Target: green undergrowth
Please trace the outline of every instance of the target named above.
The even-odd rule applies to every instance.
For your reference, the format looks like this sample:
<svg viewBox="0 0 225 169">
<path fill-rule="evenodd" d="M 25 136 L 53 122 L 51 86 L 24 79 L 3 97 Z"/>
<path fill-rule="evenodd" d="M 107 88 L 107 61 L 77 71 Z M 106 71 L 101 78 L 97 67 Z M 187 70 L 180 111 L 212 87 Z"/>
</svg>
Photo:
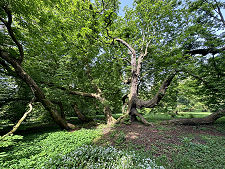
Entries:
<svg viewBox="0 0 225 169">
<path fill-rule="evenodd" d="M 13 142 L 8 145 L 0 146 L 0 169 L 6 169 L 47 168 L 87 168 L 85 169 L 94 168 L 122 168 L 164 168 L 173 169 L 177 168 L 181 169 L 194 168 L 223 168 L 225 165 L 224 156 L 225 158 L 225 141 L 224 136 L 216 136 L 203 134 L 197 135 L 190 133 L 187 135 L 179 135 L 179 142 L 168 143 L 157 141 L 159 142 L 152 142 L 150 151 L 146 151 L 144 145 L 140 144 L 134 144 L 130 142 L 126 142 L 126 132 L 113 130 L 109 133 L 109 141 L 100 136 L 102 136 L 102 129 L 107 126 L 101 124 L 98 128 L 86 129 L 83 128 L 73 132 L 60 131 L 56 128 L 37 131 L 33 130 L 23 133 L 23 139 L 21 140 L 17 138 L 16 142 Z M 196 126 L 196 130 L 206 131 L 209 129 L 213 131 L 224 132 L 225 130 L 225 118 L 222 118 L 210 128 L 206 126 Z M 155 124 L 158 131 L 162 138 L 166 139 L 166 137 L 172 138 L 173 136 L 164 135 L 164 132 L 171 130 L 176 130 L 176 126 L 164 126 L 159 124 Z M 158 122 L 167 119 L 172 119 L 169 115 L 158 114 L 149 116 L 151 122 Z M 114 140 L 114 147 L 110 146 L 110 141 Z M 102 144 L 98 144 L 98 142 L 103 142 Z"/>
<path fill-rule="evenodd" d="M 46 163 L 44 168 L 52 168 L 53 165 L 56 168 L 64 169 L 65 168 L 74 168 L 97 169 L 140 169 L 140 168 L 144 169 L 148 169 L 152 168 L 157 169 L 165 169 L 163 168 L 165 167 L 156 165 L 155 161 L 151 159 L 148 155 L 146 157 L 146 154 L 134 151 L 119 150 L 111 146 L 104 147 L 98 146 L 85 145 L 65 155 L 60 155 L 56 158 L 51 159 Z"/>
<path fill-rule="evenodd" d="M 17 168 L 42 168 L 49 159 L 57 157 L 59 154 L 64 155 L 73 151 L 79 147 L 86 145 L 90 145 L 94 139 L 100 136 L 101 134 L 100 130 L 96 129 L 83 129 L 73 132 L 58 131 L 52 132 L 45 132 L 34 134 L 25 135 L 22 141 L 17 142 L 17 144 L 13 146 L 6 148 L 0 148 L 0 169 Z"/>
<path fill-rule="evenodd" d="M 27 133 L 27 135 L 24 135 L 23 140 L 19 141 L 15 144 L 11 146 L 1 149 L 0 158 L 0 168 L 3 169 L 22 169 L 32 168 L 39 169 L 45 169 L 49 168 L 53 169 L 70 168 L 87 168 L 85 169 L 94 168 L 99 169 L 106 168 L 125 169 L 146 168 L 164 169 L 164 167 L 157 165 L 154 159 L 150 158 L 149 154 L 145 153 L 141 151 L 135 151 L 132 149 L 123 150 L 110 146 L 104 146 L 104 147 L 94 144 L 102 135 L 101 129 L 106 126 L 101 126 L 94 129 L 81 129 L 73 132 L 59 131 L 40 132 L 35 134 Z M 118 140 L 118 144 L 122 144 L 123 140 Z M 120 135 L 121 138 L 125 136 Z"/>
<path fill-rule="evenodd" d="M 219 136 L 215 136 L 201 135 L 201 138 L 204 143 L 197 143 L 193 141 L 192 137 L 183 137 L 182 140 L 182 145 L 172 145 L 173 148 L 177 150 L 177 151 L 171 154 L 172 158 L 172 162 L 167 164 L 169 164 L 167 168 L 178 168 L 182 169 L 193 168 L 205 169 L 208 168 L 216 168 L 220 169 L 224 168 L 225 164 L 225 159 L 224 161 L 225 153 L 225 141 L 224 137 Z"/>
</svg>

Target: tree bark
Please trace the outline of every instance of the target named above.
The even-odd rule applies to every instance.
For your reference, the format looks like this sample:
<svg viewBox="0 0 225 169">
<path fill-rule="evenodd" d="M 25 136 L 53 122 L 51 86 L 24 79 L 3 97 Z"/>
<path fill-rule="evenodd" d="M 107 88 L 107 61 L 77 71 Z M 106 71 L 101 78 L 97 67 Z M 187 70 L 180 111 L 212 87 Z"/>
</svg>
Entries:
<svg viewBox="0 0 225 169">
<path fill-rule="evenodd" d="M 208 124 L 212 124 L 218 119 L 224 116 L 225 116 L 225 109 L 224 109 L 222 110 L 221 110 L 211 114 L 208 116 L 201 118 L 194 118 L 188 119 L 190 118 L 180 119 L 176 119 L 163 122 L 160 124 L 167 124 L 184 125 L 199 125 Z"/>
<path fill-rule="evenodd" d="M 28 103 L 29 109 L 27 112 L 26 111 L 22 117 L 13 128 L 11 131 L 6 134 L 2 136 L 2 139 L 12 134 L 16 131 L 27 116 L 32 110 L 33 106 L 32 108 L 32 105 L 35 100 L 35 98 L 33 98 L 29 104 Z"/>
<path fill-rule="evenodd" d="M 111 112 L 111 108 L 110 110 L 109 106 L 105 106 L 104 109 L 104 113 L 106 120 L 107 124 L 110 125 L 114 124 L 116 121 L 113 117 Z"/>
<path fill-rule="evenodd" d="M 149 42 L 146 44 L 145 51 L 141 51 L 137 62 L 136 51 L 128 43 L 121 39 L 117 38 L 115 40 L 120 43 L 121 43 L 130 50 L 131 54 L 131 81 L 129 97 L 128 103 L 128 107 L 125 115 L 118 119 L 118 121 L 123 121 L 123 119 L 129 115 L 130 117 L 130 122 L 137 121 L 137 117 L 135 116 L 138 116 L 143 123 L 147 125 L 151 125 L 150 124 L 142 115 L 138 113 L 137 109 L 144 108 L 152 108 L 156 106 L 164 96 L 166 92 L 166 90 L 175 76 L 175 73 L 173 73 L 164 80 L 159 90 L 155 96 L 151 100 L 145 101 L 138 98 L 138 89 L 140 81 L 140 77 L 142 65 L 142 62 L 145 56 L 147 55 L 148 51 L 147 51 L 149 44 Z"/>
<path fill-rule="evenodd" d="M 106 120 L 107 124 L 112 124 L 116 121 L 112 116 L 111 110 L 109 106 L 108 106 L 106 102 L 107 102 L 104 96 L 102 96 L 102 93 L 100 89 L 96 86 L 95 87 L 97 91 L 97 93 L 88 93 L 84 92 L 76 91 L 69 90 L 63 87 L 56 87 L 62 90 L 64 90 L 68 92 L 69 94 L 73 95 L 77 95 L 87 97 L 94 98 L 100 101 L 101 103 L 104 107 L 104 113 Z"/>
<path fill-rule="evenodd" d="M 89 122 L 93 120 L 89 118 L 88 118 L 84 115 L 81 113 L 76 104 L 74 104 L 73 108 L 75 113 L 77 114 L 79 120 L 81 120 L 83 122 Z"/>
<path fill-rule="evenodd" d="M 9 35 L 15 44 L 19 51 L 19 58 L 15 59 L 6 52 L 1 49 L 0 50 L 0 56 L 3 60 L 7 62 L 14 68 L 17 75 L 28 85 L 29 85 L 34 94 L 37 99 L 38 100 L 42 103 L 46 110 L 48 110 L 56 123 L 63 129 L 69 130 L 73 128 L 74 127 L 73 125 L 66 122 L 60 115 L 54 107 L 53 103 L 45 97 L 44 93 L 42 91 L 36 83 L 23 69 L 21 65 L 22 62 L 24 58 L 24 52 L 22 44 L 19 42 L 11 26 L 12 24 L 12 13 L 10 9 L 6 6 L 2 4 L 2 6 L 0 6 L 4 11 L 8 18 L 7 20 L 3 19 L 0 15 L 0 19 L 6 27 Z"/>
<path fill-rule="evenodd" d="M 55 108 L 52 102 L 46 98 L 44 94 L 37 84 L 36 83 L 23 69 L 18 62 L 10 57 L 7 52 L 0 50 L 1 55 L 0 56 L 0 57 L 6 61 L 11 64 L 17 74 L 26 84 L 30 86 L 31 90 L 33 91 L 36 98 L 42 103 L 46 110 L 48 110 L 50 113 L 55 122 L 63 129 L 70 130 L 74 128 L 75 126 L 66 122 L 65 119 L 62 118 Z"/>
<path fill-rule="evenodd" d="M 139 99 L 137 100 L 137 104 L 138 108 L 152 108 L 154 107 L 159 103 L 166 93 L 166 91 L 168 87 L 171 83 L 176 74 L 174 71 L 173 73 L 166 78 L 163 82 L 161 86 L 155 96 L 150 100 L 146 101 Z"/>
<path fill-rule="evenodd" d="M 58 105 L 60 110 L 60 114 L 63 119 L 65 119 L 66 118 L 64 110 L 63 105 L 61 101 L 53 100 L 51 100 L 51 102 Z"/>
</svg>

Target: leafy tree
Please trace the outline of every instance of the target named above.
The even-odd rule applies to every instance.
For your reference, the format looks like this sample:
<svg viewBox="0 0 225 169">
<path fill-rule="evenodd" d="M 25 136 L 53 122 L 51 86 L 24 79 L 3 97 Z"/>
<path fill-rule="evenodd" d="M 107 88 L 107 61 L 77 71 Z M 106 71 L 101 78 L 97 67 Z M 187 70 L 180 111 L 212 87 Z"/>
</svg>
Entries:
<svg viewBox="0 0 225 169">
<path fill-rule="evenodd" d="M 149 124 L 137 110 L 143 108 L 152 108 L 159 104 L 159 103 L 164 96 L 167 88 L 171 83 L 176 74 L 176 69 L 182 59 L 182 52 L 179 48 L 181 38 L 177 35 L 182 34 L 182 26 L 184 25 L 181 13 L 183 11 L 180 7 L 180 1 L 135 1 L 135 10 L 129 9 L 126 14 L 122 34 L 118 35 L 122 38 L 115 38 L 116 41 L 124 45 L 130 52 L 131 60 L 129 65 L 127 65 L 131 72 L 126 75 L 130 81 L 129 97 L 127 111 L 125 116 L 130 115 L 132 121 L 136 120 L 136 116 L 139 116 L 142 121 L 146 124 Z M 152 94 L 148 95 L 153 99 L 145 101 L 139 97 L 144 95 L 138 90 L 142 88 L 144 93 L 151 91 Z"/>
<path fill-rule="evenodd" d="M 189 36 L 191 37 L 189 41 L 185 42 L 185 50 L 188 55 L 192 58 L 192 63 L 187 66 L 182 68 L 183 72 L 190 76 L 194 79 L 196 79 L 196 89 L 198 90 L 198 94 L 210 109 L 213 113 L 205 118 L 195 119 L 188 119 L 176 120 L 172 121 L 173 123 L 184 124 L 205 124 L 214 123 L 218 118 L 223 117 L 225 112 L 224 105 L 224 93 L 225 89 L 223 84 L 225 79 L 224 72 L 224 55 L 225 48 L 224 47 L 224 30 L 225 26 L 224 17 L 221 11 L 225 6 L 224 2 L 216 1 L 204 1 L 206 2 L 195 0 L 197 1 L 187 1 L 188 6 L 187 7 L 188 15 L 192 22 L 187 30 Z"/>
</svg>

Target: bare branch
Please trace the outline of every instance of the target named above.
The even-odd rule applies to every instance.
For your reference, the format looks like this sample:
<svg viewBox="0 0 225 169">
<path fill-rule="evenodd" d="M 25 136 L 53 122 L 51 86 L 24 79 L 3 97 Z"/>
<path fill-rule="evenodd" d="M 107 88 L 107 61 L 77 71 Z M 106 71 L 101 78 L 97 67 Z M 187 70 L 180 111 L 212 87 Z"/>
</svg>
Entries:
<svg viewBox="0 0 225 169">
<path fill-rule="evenodd" d="M 136 56 L 136 53 L 134 49 L 125 41 L 119 38 L 116 38 L 115 40 L 121 43 L 129 49 L 133 56 Z"/>
<path fill-rule="evenodd" d="M 137 71 L 137 75 L 139 78 L 141 70 L 142 66 L 142 62 L 144 58 L 147 54 L 148 53 L 147 50 L 150 43 L 150 41 L 146 44 L 145 51 L 145 52 L 140 54 L 140 55 L 138 59 Z"/>
<path fill-rule="evenodd" d="M 32 105 L 35 100 L 35 96 L 34 99 L 33 97 L 29 104 L 28 107 L 29 105 L 29 110 L 27 112 L 26 111 L 22 117 L 13 128 L 12 130 L 0 138 L 2 139 L 12 134 L 16 131 L 27 116 L 32 110 L 33 106 L 32 108 Z"/>
<path fill-rule="evenodd" d="M 54 84 L 49 84 L 49 85 L 46 83 L 44 84 L 47 84 L 49 86 L 54 86 L 56 88 L 67 92 L 72 95 L 77 95 L 81 96 L 94 98 L 99 99 L 100 97 L 98 94 L 94 93 L 89 93 L 78 91 L 74 91 L 70 89 L 68 89 L 64 87 L 55 86 Z"/>
</svg>

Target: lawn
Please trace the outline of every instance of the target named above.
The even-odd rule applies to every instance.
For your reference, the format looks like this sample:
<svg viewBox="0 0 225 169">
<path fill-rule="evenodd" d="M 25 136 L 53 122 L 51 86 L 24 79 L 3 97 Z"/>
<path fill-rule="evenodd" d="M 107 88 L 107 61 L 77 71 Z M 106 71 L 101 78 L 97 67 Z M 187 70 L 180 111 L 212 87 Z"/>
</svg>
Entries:
<svg viewBox="0 0 225 169">
<path fill-rule="evenodd" d="M 15 144 L 7 147 L 0 147 L 0 169 L 17 168 L 89 168 L 170 168 L 177 168 L 181 169 L 190 168 L 223 168 L 225 165 L 224 156 L 225 158 L 225 118 L 220 119 L 216 124 L 205 126 L 179 126 L 161 125 L 157 122 L 171 118 L 171 116 L 163 114 L 147 115 L 148 120 L 154 123 L 152 126 L 145 126 L 138 122 L 129 125 L 123 124 L 110 127 L 102 125 L 92 127 L 87 124 L 81 127 L 89 126 L 72 132 L 61 131 L 57 128 L 48 128 L 40 130 L 33 129 L 29 131 L 28 128 L 26 132 L 22 131 L 18 134 L 24 135 L 22 140 L 17 140 Z M 176 117 L 191 117 L 190 113 L 185 112 Z M 209 113 L 203 114 L 195 113 L 194 116 L 203 116 Z"/>
</svg>

